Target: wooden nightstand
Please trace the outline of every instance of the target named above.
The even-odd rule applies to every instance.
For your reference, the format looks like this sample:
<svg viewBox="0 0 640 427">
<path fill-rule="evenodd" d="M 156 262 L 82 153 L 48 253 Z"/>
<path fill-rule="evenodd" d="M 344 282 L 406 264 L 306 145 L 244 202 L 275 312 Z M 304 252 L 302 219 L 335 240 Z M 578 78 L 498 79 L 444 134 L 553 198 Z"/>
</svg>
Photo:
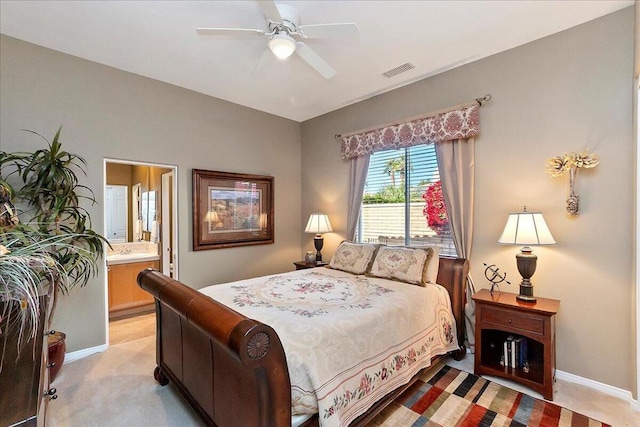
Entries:
<svg viewBox="0 0 640 427">
<path fill-rule="evenodd" d="M 294 264 L 296 268 L 296 270 L 300 270 L 305 269 L 325 266 L 329 263 L 324 262 L 320 262 L 318 263 L 314 262 L 312 263 L 308 263 L 304 261 L 297 261 L 299 262 L 294 262 Z"/>
<path fill-rule="evenodd" d="M 483 289 L 473 295 L 472 299 L 476 302 L 475 351 L 474 370 L 476 375 L 491 375 L 505 378 L 522 384 L 542 394 L 545 399 L 553 401 L 553 386 L 555 379 L 555 316 L 558 312 L 560 301 L 538 297 L 535 304 L 519 302 L 516 298 L 516 294 L 495 291 L 492 296 L 488 289 Z M 501 365 L 501 358 L 504 354 L 504 344 L 510 336 L 515 339 L 520 338 L 526 340 L 526 353 L 516 352 L 520 360 L 515 367 Z M 522 366 L 528 361 L 528 373 Z"/>
</svg>

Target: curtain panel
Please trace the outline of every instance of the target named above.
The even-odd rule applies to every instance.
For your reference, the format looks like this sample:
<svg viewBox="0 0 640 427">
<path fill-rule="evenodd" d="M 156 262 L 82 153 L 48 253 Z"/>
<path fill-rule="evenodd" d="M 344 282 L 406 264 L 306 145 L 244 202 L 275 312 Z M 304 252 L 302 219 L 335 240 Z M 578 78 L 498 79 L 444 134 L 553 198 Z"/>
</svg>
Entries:
<svg viewBox="0 0 640 427">
<path fill-rule="evenodd" d="M 379 151 L 404 148 L 416 145 L 441 142 L 474 137 L 479 133 L 479 103 L 473 103 L 465 105 L 453 110 L 422 117 L 407 121 L 364 131 L 342 137 L 342 159 L 350 159 Z"/>
<path fill-rule="evenodd" d="M 467 139 L 454 140 L 443 144 L 436 144 L 435 149 L 438 162 L 438 168 L 445 198 L 445 203 L 457 255 L 470 260 L 473 236 L 474 214 L 475 162 L 475 142 L 473 137 Z M 470 273 L 467 282 L 467 301 L 465 308 L 467 345 L 473 354 L 475 351 L 475 302 L 470 298 L 476 290 Z"/>
<path fill-rule="evenodd" d="M 349 191 L 347 221 L 347 236 L 348 240 L 354 240 L 358 224 L 365 184 L 367 177 L 370 160 L 370 154 L 358 157 L 352 158 L 350 162 Z"/>
</svg>

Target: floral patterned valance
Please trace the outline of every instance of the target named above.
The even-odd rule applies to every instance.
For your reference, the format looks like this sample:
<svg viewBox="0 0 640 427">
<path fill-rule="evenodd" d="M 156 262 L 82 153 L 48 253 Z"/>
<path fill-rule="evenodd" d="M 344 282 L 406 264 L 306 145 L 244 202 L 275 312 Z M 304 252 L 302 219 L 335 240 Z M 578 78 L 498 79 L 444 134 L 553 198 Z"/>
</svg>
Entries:
<svg viewBox="0 0 640 427">
<path fill-rule="evenodd" d="M 369 154 L 379 151 L 402 148 L 422 144 L 434 143 L 476 136 L 479 132 L 479 105 L 476 103 L 463 106 L 457 109 L 416 119 L 403 123 L 395 124 L 342 137 L 342 159 L 348 159 Z"/>
</svg>

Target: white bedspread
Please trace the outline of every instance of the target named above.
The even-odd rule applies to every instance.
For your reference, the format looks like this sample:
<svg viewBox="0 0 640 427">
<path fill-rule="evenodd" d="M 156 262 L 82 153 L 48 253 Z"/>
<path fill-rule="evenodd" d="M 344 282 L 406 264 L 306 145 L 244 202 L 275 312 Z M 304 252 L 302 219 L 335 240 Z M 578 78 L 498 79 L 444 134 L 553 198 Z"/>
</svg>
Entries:
<svg viewBox="0 0 640 427">
<path fill-rule="evenodd" d="M 325 268 L 315 268 L 268 276 L 204 288 L 202 292 L 249 317 L 272 326 L 280 337 L 286 354 L 292 389 L 292 413 L 319 413 L 320 426 L 336 426 L 347 425 L 390 391 L 407 382 L 421 369 L 428 366 L 432 357 L 458 348 L 454 318 L 451 312 L 449 296 L 443 287 L 436 285 L 421 287 L 404 283 L 350 274 Z"/>
</svg>

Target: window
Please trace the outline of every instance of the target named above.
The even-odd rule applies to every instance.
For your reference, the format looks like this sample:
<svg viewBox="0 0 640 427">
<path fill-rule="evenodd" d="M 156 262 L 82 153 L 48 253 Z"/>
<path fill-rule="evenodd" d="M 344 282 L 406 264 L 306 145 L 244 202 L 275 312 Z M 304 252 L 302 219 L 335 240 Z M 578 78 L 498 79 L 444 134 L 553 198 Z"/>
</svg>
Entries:
<svg viewBox="0 0 640 427">
<path fill-rule="evenodd" d="M 456 256 L 456 254 L 442 193 L 434 144 L 415 146 L 398 150 L 381 151 L 371 155 L 356 238 L 359 242 L 381 243 L 389 245 L 424 246 L 440 246 L 442 255 Z"/>
</svg>

